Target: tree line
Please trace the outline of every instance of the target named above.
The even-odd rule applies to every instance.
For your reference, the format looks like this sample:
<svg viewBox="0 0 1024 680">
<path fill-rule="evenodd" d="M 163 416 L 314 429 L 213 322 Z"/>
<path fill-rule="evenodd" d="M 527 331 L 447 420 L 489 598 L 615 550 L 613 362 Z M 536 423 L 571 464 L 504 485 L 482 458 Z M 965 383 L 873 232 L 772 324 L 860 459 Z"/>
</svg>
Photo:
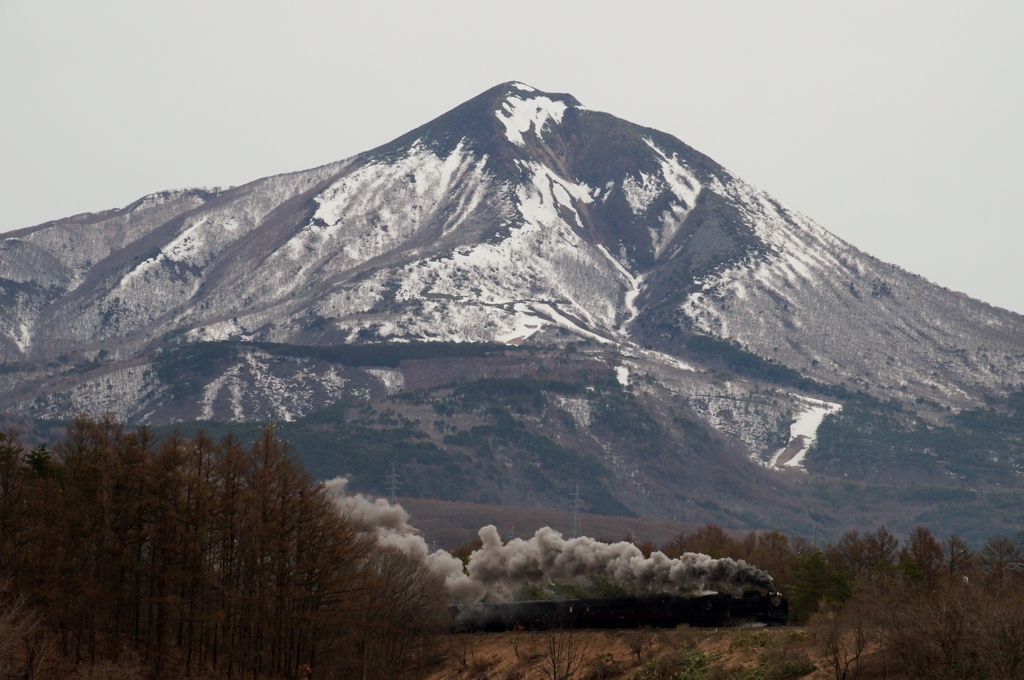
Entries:
<svg viewBox="0 0 1024 680">
<path fill-rule="evenodd" d="M 26 451 L 14 434 L 0 434 L 0 640 L 0 677 L 69 677 L 87 667 L 133 668 L 142 677 L 315 677 L 392 678 L 429 663 L 436 647 L 431 641 L 444 628 L 443 586 L 418 557 L 378 545 L 375 537 L 358 530 L 292 456 L 269 424 L 256 441 L 245 445 L 230 434 L 216 442 L 201 433 L 190 439 L 171 434 L 157 442 L 145 427 L 129 432 L 111 417 L 96 420 L 80 416 L 51 451 L 45 444 Z"/>
</svg>

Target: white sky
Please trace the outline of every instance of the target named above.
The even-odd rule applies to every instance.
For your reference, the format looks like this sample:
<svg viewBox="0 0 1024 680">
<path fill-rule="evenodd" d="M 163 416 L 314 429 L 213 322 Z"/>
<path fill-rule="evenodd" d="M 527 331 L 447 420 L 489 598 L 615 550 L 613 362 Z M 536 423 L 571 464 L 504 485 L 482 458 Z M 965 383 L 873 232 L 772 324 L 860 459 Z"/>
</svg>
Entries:
<svg viewBox="0 0 1024 680">
<path fill-rule="evenodd" d="M 1024 313 L 1024 232 L 1020 208 L 1024 168 L 1024 2 L 789 1 L 625 2 L 473 2 L 135 1 L 64 2 L 0 0 L 0 232 L 72 214 L 121 206 L 149 192 L 176 187 L 228 185 L 333 161 L 388 141 L 502 81 L 517 79 L 548 91 L 572 93 L 586 105 L 673 134 L 864 250 L 974 297 Z"/>
</svg>

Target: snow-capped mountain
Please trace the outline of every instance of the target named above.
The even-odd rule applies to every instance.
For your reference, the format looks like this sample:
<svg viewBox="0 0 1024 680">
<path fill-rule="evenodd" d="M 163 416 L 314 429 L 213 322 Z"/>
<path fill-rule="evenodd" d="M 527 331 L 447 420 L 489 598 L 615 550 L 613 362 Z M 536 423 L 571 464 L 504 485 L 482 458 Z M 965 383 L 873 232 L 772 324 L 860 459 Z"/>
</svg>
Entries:
<svg viewBox="0 0 1024 680">
<path fill-rule="evenodd" d="M 328 347 L 418 341 L 543 347 L 583 341 L 590 355 L 633 377 L 632 390 L 663 390 L 764 466 L 800 466 L 822 417 L 839 411 L 846 392 L 915 406 L 929 423 L 1011 392 L 1024 381 L 1024 317 L 955 293 L 865 254 L 670 135 L 588 109 L 570 95 L 545 93 L 516 82 L 499 85 L 387 145 L 332 164 L 227 189 L 195 189 L 152 194 L 120 210 L 80 215 L 7 234 L 0 243 L 0 353 L 5 411 L 12 417 L 64 418 L 78 411 L 112 410 L 131 421 L 253 420 L 273 410 L 290 420 L 346 396 L 394 393 L 408 387 L 401 365 L 378 367 L 275 351 L 274 346 Z M 172 356 L 210 343 L 231 347 L 193 378 L 184 401 Z M 735 367 L 749 361 L 776 372 L 745 373 Z"/>
</svg>

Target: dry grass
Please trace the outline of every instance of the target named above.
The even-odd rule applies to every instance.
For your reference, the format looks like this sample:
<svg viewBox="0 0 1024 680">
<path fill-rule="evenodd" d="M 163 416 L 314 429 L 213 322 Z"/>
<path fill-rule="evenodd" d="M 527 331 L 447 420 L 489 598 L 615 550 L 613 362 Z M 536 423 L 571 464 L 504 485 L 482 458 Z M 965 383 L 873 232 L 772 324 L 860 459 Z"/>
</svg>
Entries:
<svg viewBox="0 0 1024 680">
<path fill-rule="evenodd" d="M 596 631 L 574 631 L 576 649 L 580 650 L 580 658 L 572 675 L 552 675 L 552 633 L 525 631 L 489 634 L 455 635 L 450 637 L 452 647 L 459 651 L 429 676 L 429 680 L 549 680 L 555 676 L 560 680 L 627 680 L 639 674 L 645 678 L 672 677 L 659 674 L 657 667 L 672 668 L 683 659 L 696 656 L 710 661 L 705 675 L 708 680 L 734 678 L 746 680 L 769 680 L 802 677 L 781 669 L 795 667 L 794 660 L 809 658 L 817 669 L 803 677 L 813 680 L 831 677 L 822 658 L 804 630 L 795 628 L 751 629 L 693 629 L 682 627 L 676 629 Z"/>
</svg>

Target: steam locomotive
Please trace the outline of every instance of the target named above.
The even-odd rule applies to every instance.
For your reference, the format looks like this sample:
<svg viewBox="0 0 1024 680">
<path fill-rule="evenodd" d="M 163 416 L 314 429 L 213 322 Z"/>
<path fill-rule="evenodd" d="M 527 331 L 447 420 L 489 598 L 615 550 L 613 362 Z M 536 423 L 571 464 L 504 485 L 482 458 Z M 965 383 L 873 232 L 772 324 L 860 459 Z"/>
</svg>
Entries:
<svg viewBox="0 0 1024 680">
<path fill-rule="evenodd" d="M 537 630 L 557 628 L 597 628 L 602 629 L 652 627 L 675 627 L 682 624 L 698 627 L 725 627 L 750 623 L 757 623 L 773 626 L 786 625 L 788 617 L 788 601 L 778 593 L 752 590 L 744 593 L 742 597 L 718 594 L 695 597 L 664 595 L 527 601 L 497 604 L 454 605 L 449 608 L 453 623 L 452 632 L 500 632 L 516 629 Z"/>
</svg>

